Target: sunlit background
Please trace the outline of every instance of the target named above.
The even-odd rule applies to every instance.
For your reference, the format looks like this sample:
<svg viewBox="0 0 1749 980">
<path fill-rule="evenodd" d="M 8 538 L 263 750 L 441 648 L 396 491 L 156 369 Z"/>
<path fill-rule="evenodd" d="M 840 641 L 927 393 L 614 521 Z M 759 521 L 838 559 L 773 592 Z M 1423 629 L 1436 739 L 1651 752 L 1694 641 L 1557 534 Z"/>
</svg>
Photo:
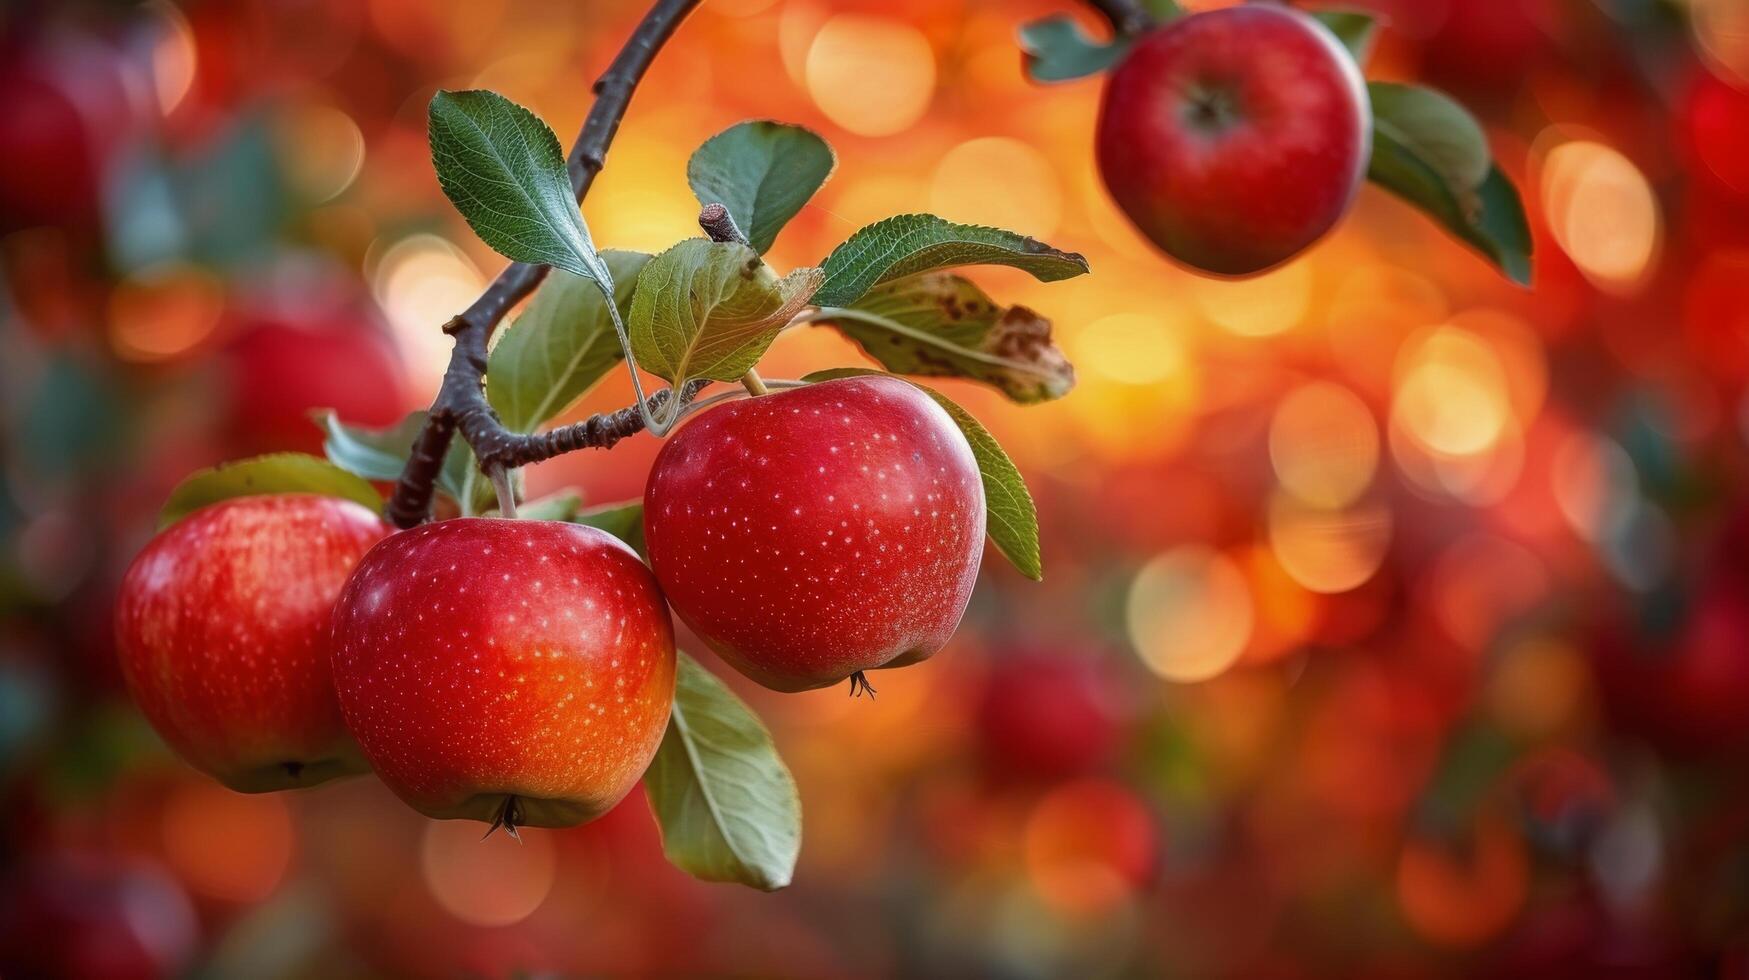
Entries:
<svg viewBox="0 0 1749 980">
<path fill-rule="evenodd" d="M 294 977 L 577 975 L 906 976 L 1749 976 L 1749 218 L 1749 7 L 1740 0 L 1355 0 L 1390 18 L 1369 74 L 1442 86 L 1475 109 L 1532 215 L 1536 286 L 1520 291 L 1404 205 L 1370 188 L 1338 231 L 1293 264 L 1249 282 L 1209 282 L 1172 267 L 1129 228 L 1101 189 L 1091 152 L 1098 80 L 1039 88 L 1022 79 L 1015 29 L 1069 0 L 707 0 L 649 73 L 584 211 L 601 245 L 656 251 L 696 231 L 684 161 L 699 141 L 741 118 L 771 117 L 815 127 L 839 150 L 838 173 L 772 250 L 778 268 L 814 263 L 862 223 L 914 209 L 1010 228 L 1086 254 L 1095 274 L 1048 287 L 1003 270 L 973 273 L 993 294 L 1049 315 L 1080 380 L 1065 400 L 1022 409 L 972 385 L 950 387 L 1010 448 L 1041 507 L 1047 579 L 1035 585 L 991 559 L 958 639 L 929 664 L 880 675 L 874 703 L 837 690 L 778 696 L 728 677 L 771 725 L 804 796 L 804 848 L 793 888 L 775 895 L 697 883 L 665 864 L 641 791 L 596 825 L 480 841 L 478 824 L 426 822 L 367 777 L 297 794 L 234 795 L 170 757 L 126 700 L 108 633 L 112 589 L 171 486 L 191 469 L 264 449 L 317 449 L 311 406 L 380 425 L 430 400 L 448 351 L 440 329 L 501 265 L 445 204 L 428 161 L 423 110 L 435 88 L 491 87 L 535 109 L 568 139 L 588 108 L 588 87 L 642 11 L 634 0 L 154 0 L 145 4 L 37 3 L 2 15 L 0 143 L 0 975 Z M 534 469 L 532 492 L 578 483 L 598 503 L 638 495 L 657 443 L 646 436 Z M 761 371 L 773 378 L 862 361 L 852 346 L 822 328 L 782 338 Z M 578 412 L 627 404 L 630 387 L 617 373 Z"/>
</svg>

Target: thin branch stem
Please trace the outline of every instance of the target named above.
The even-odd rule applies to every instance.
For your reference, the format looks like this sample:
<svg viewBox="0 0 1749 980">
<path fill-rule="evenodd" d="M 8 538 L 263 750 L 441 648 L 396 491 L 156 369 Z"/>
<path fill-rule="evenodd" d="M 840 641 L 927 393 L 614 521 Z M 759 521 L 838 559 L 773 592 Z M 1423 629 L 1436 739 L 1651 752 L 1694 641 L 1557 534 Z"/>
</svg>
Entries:
<svg viewBox="0 0 1749 980">
<path fill-rule="evenodd" d="M 1114 31 L 1120 35 L 1131 35 L 1141 33 L 1151 24 L 1153 19 L 1146 9 L 1136 0 L 1086 0 L 1087 4 L 1102 15 L 1111 25 Z"/>
<path fill-rule="evenodd" d="M 429 517 L 436 479 L 451 440 L 459 429 L 484 468 L 512 465 L 495 447 L 543 437 L 516 435 L 505 430 L 485 399 L 483 384 L 490 334 L 511 308 L 531 294 L 547 275 L 548 267 L 517 262 L 506 267 L 470 307 L 443 327 L 455 339 L 450 362 L 424 427 L 418 435 L 385 513 L 399 528 L 417 525 Z M 605 157 L 635 90 L 659 50 L 700 0 L 656 0 L 594 87 L 595 99 L 566 161 L 576 199 L 581 203 L 605 163 Z M 628 409 L 578 423 L 608 442 L 580 442 L 571 448 L 609 445 L 643 428 L 645 415 L 634 405 L 629 420 L 621 418 Z M 647 401 L 653 403 L 667 394 L 658 392 Z"/>
</svg>

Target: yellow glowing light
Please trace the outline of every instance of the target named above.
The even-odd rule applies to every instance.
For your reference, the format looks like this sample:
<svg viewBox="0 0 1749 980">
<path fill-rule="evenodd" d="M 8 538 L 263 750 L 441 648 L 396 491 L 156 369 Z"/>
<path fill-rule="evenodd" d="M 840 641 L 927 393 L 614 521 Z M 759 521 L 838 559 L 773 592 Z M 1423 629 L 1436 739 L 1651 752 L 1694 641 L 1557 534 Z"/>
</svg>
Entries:
<svg viewBox="0 0 1749 980">
<path fill-rule="evenodd" d="M 1273 495 L 1268 510 L 1268 536 L 1276 558 L 1290 577 L 1310 591 L 1329 594 L 1343 593 L 1364 584 L 1380 568 L 1390 540 L 1392 526 L 1391 513 L 1383 504 L 1363 505 L 1341 510 L 1309 507 L 1286 494 Z"/>
<path fill-rule="evenodd" d="M 281 160 L 291 184 L 313 202 L 323 202 L 335 198 L 353 183 L 364 163 L 366 146 L 363 134 L 351 117 L 339 109 L 319 103 L 301 103 L 277 121 Z"/>
<path fill-rule="evenodd" d="M 375 294 L 386 313 L 408 363 L 415 383 L 425 387 L 435 387 L 441 379 L 449 357 L 450 340 L 436 328 L 473 302 L 484 286 L 484 277 L 460 250 L 444 239 L 432 234 L 416 234 L 396 242 L 386 249 L 376 263 L 372 281 Z"/>
<path fill-rule="evenodd" d="M 1313 277 L 1310 265 L 1304 261 L 1297 261 L 1264 275 L 1249 279 L 1232 281 L 1202 278 L 1194 279 L 1192 294 L 1199 309 L 1212 322 L 1231 333 L 1248 337 L 1272 336 L 1289 330 L 1301 323 L 1309 308 Z"/>
<path fill-rule="evenodd" d="M 1556 240 L 1583 273 L 1599 287 L 1618 292 L 1631 291 L 1643 283 L 1660 249 L 1663 225 L 1657 200 L 1644 174 L 1624 155 L 1601 143 L 1578 139 L 1552 148 L 1544 161 L 1541 186 L 1545 212 Z"/>
<path fill-rule="evenodd" d="M 1309 505 L 1337 508 L 1354 502 L 1371 482 L 1376 471 L 1379 454 L 1379 438 L 1376 422 L 1364 402 L 1345 386 L 1321 381 L 1307 384 L 1289 393 L 1278 406 L 1271 422 L 1268 444 L 1275 473 L 1285 489 Z"/>
<path fill-rule="evenodd" d="M 154 92 L 162 112 L 168 114 L 180 104 L 191 88 L 196 75 L 197 48 L 192 30 L 186 18 L 176 6 L 162 0 L 154 0 L 142 8 L 152 22 L 151 31 L 150 70 Z"/>
<path fill-rule="evenodd" d="M 1217 676 L 1230 667 L 1243 652 L 1254 627 L 1253 599 L 1246 579 L 1232 559 L 1205 546 L 1185 545 L 1160 555 L 1143 567 L 1132 584 L 1127 603 L 1128 633 L 1143 662 L 1165 679 L 1178 682 L 1196 682 Z"/>
<path fill-rule="evenodd" d="M 1571 435 L 1558 446 L 1551 460 L 1551 483 L 1556 505 L 1577 534 L 1590 542 L 1613 539 L 1631 521 L 1640 502 L 1638 474 L 1633 460 L 1621 446 L 1606 436 L 1582 432 Z"/>
<path fill-rule="evenodd" d="M 908 24 L 889 18 L 847 13 L 834 16 L 821 27 L 810 45 L 805 65 L 806 86 L 813 101 L 835 124 L 862 136 L 883 136 L 901 132 L 916 123 L 928 108 L 937 81 L 934 53 L 923 33 Z"/>
<path fill-rule="evenodd" d="M 116 285 L 109 302 L 109 327 L 111 343 L 118 357 L 128 361 L 155 362 L 169 360 L 192 350 L 211 335 L 223 312 L 222 286 L 214 276 L 199 267 L 183 263 L 168 263 L 133 273 Z"/>
<path fill-rule="evenodd" d="M 943 156 L 935 170 L 930 192 L 930 211 L 952 220 L 1011 229 L 1040 238 L 1054 234 L 1061 214 L 1060 179 L 1049 161 L 1029 144 L 1003 137 L 984 137 L 963 142 Z"/>
<path fill-rule="evenodd" d="M 1447 326 L 1430 330 L 1406 345 L 1398 361 L 1398 381 L 1392 409 L 1393 422 L 1422 446 L 1437 453 L 1460 456 L 1482 453 L 1496 444 L 1510 420 L 1511 407 L 1504 367 L 1493 349 L 1473 333 Z"/>
<path fill-rule="evenodd" d="M 1183 342 L 1167 323 L 1158 316 L 1136 313 L 1121 313 L 1095 320 L 1071 335 L 1077 364 L 1081 369 L 1125 384 L 1148 385 L 1163 381 L 1185 369 L 1189 360 Z"/>
<path fill-rule="evenodd" d="M 265 899 L 278 885 L 291 862 L 294 840 L 291 818 L 281 795 L 237 793 L 211 782 L 199 780 L 177 788 L 164 807 L 162 832 L 166 859 L 179 877 L 200 895 L 231 902 L 252 903 Z"/>
<path fill-rule="evenodd" d="M 421 865 L 426 885 L 436 901 L 454 917 L 471 925 L 489 927 L 512 925 L 530 916 L 545 900 L 553 887 L 557 860 L 550 833 L 525 833 L 520 844 L 501 833 L 482 841 L 477 824 L 460 821 L 432 821 L 427 824 L 421 848 Z"/>
</svg>

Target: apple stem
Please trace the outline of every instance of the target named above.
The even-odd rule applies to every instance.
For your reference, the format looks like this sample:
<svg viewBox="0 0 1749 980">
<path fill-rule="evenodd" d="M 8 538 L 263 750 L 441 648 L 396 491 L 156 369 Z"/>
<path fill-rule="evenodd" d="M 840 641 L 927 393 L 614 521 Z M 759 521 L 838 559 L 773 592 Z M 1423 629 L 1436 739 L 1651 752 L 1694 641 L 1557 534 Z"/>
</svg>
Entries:
<svg viewBox="0 0 1749 980">
<path fill-rule="evenodd" d="M 750 395 L 757 397 L 769 394 L 769 389 L 755 369 L 750 369 L 741 377 L 741 382 Z"/>
<path fill-rule="evenodd" d="M 876 696 L 876 690 L 868 680 L 865 672 L 857 671 L 849 677 L 850 690 L 849 694 L 853 697 L 859 696 L 865 691 L 872 702 Z"/>
<path fill-rule="evenodd" d="M 517 519 L 517 505 L 510 469 L 500 466 L 494 466 L 489 473 L 498 501 L 500 516 L 506 519 Z"/>
</svg>

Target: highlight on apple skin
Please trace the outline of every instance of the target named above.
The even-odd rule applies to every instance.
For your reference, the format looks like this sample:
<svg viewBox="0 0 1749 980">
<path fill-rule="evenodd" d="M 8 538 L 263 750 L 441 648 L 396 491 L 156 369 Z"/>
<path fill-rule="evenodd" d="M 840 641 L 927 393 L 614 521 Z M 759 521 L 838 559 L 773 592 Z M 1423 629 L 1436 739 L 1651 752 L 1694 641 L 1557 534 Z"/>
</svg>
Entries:
<svg viewBox="0 0 1749 980">
<path fill-rule="evenodd" d="M 1364 178 L 1370 157 L 1372 123 L 1369 96 L 1357 65 L 1331 32 L 1304 13 L 1278 5 L 1248 4 L 1184 16 L 1140 38 L 1109 77 L 1103 96 L 1095 142 L 1099 169 L 1112 197 L 1137 228 L 1169 256 L 1202 272 L 1235 277 L 1253 275 L 1283 263 L 1317 241 L 1343 217 Z"/>
<path fill-rule="evenodd" d="M 166 742 L 190 763 L 239 792 L 260 792 L 307 786 L 366 768 L 342 722 L 330 670 L 331 614 L 346 579 L 368 550 L 393 529 L 358 503 L 308 493 L 238 497 L 205 507 L 159 533 L 136 558 L 121 583 L 116 614 L 117 647 L 124 676 L 138 706 Z"/>
<path fill-rule="evenodd" d="M 833 380 L 726 404 L 706 411 L 672 436 L 657 457 L 645 493 L 645 535 L 651 565 L 676 613 L 725 661 L 761 685 L 786 693 L 832 685 L 865 671 L 913 664 L 937 652 L 955 632 L 977 578 L 985 531 L 984 491 L 970 446 L 952 420 L 923 390 L 893 377 L 861 377 Z"/>
<path fill-rule="evenodd" d="M 675 647 L 671 622 L 656 581 L 634 552 L 612 536 L 593 528 L 556 522 L 470 518 L 427 524 L 386 539 L 362 560 L 334 610 L 334 680 L 345 719 L 380 779 L 412 807 L 435 819 L 468 818 L 499 824 L 556 827 L 576 825 L 608 811 L 632 789 L 655 753 L 668 722 L 675 683 Z"/>
</svg>

